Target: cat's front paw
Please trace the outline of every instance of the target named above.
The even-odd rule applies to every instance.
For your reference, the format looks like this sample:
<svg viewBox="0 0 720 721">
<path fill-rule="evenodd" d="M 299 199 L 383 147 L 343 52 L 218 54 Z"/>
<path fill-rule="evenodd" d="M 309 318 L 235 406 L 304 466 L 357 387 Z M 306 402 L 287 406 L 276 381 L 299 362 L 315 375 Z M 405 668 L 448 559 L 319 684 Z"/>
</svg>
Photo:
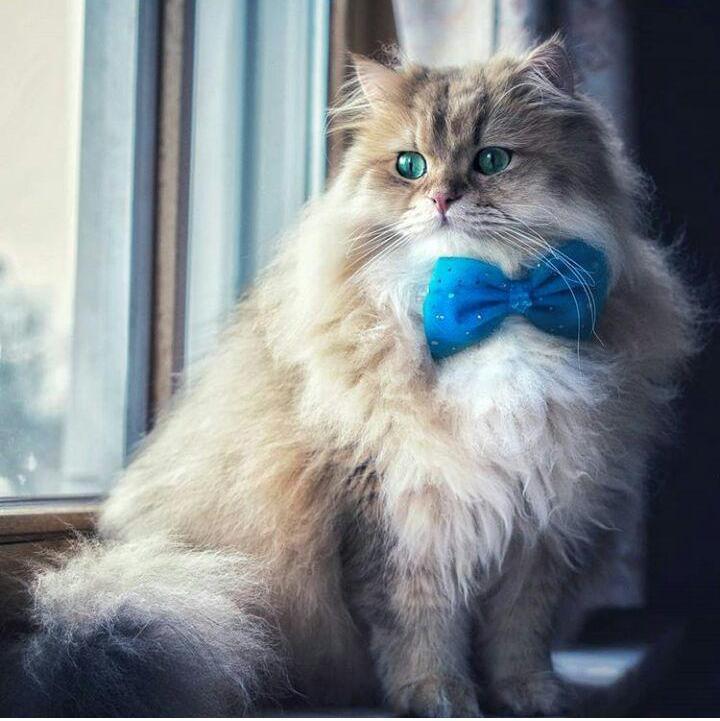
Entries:
<svg viewBox="0 0 720 721">
<path fill-rule="evenodd" d="M 437 675 L 429 675 L 418 681 L 402 688 L 398 694 L 394 704 L 401 714 L 420 717 L 478 717 L 482 715 L 479 709 L 475 687 L 471 682 L 461 678 Z"/>
<path fill-rule="evenodd" d="M 552 672 L 530 674 L 526 676 L 515 676 L 497 681 L 493 684 L 492 693 L 495 704 L 517 716 L 525 717 L 534 716 L 558 716 L 569 710 L 569 700 L 566 690 L 560 682 Z"/>
</svg>

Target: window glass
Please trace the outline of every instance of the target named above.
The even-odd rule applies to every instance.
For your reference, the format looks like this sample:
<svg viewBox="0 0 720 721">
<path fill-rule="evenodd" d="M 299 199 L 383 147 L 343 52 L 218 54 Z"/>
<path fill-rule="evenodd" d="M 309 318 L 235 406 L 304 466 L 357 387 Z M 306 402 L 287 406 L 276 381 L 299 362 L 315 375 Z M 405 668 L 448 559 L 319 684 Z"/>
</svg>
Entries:
<svg viewBox="0 0 720 721">
<path fill-rule="evenodd" d="M 152 233 L 152 199 L 157 5 L 136 0 L 3 0 L 0 4 L 0 310 L 0 497 L 92 495 L 105 491 L 146 427 L 149 316 Z"/>
<path fill-rule="evenodd" d="M 76 0 L 4 0 L 0 5 L 0 221 L 0 496 L 52 494 L 60 485 L 64 415 L 67 404 L 70 376 L 75 270 L 79 157 L 83 3 Z"/>
</svg>

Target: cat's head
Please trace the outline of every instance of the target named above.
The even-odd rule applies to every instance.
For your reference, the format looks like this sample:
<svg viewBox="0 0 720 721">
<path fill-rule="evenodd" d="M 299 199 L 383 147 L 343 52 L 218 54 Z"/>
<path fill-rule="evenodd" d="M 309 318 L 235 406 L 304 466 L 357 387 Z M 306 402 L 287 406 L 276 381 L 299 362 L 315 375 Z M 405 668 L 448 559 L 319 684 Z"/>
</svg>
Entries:
<svg viewBox="0 0 720 721">
<path fill-rule="evenodd" d="M 607 121 L 591 102 L 576 91 L 572 67 L 561 41 L 554 37 L 523 57 L 497 56 L 484 65 L 437 70 L 411 65 L 390 68 L 365 58 L 355 58 L 357 78 L 347 101 L 337 110 L 337 122 L 352 129 L 354 140 L 346 155 L 338 182 L 353 210 L 370 224 L 377 252 L 397 250 L 404 253 L 496 255 L 500 253 L 530 255 L 542 251 L 542 244 L 579 236 L 605 247 L 613 257 L 620 237 L 634 224 L 637 177 Z M 361 237 L 360 255 L 367 260 L 373 257 L 373 242 Z"/>
</svg>

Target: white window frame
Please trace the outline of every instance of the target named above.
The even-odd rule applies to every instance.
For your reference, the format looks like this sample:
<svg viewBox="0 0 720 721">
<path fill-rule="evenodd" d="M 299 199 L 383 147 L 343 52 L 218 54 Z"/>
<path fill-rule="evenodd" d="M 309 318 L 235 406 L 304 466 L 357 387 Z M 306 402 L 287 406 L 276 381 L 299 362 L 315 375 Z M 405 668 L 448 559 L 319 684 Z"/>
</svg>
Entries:
<svg viewBox="0 0 720 721">
<path fill-rule="evenodd" d="M 63 446 L 63 494 L 81 494 L 107 485 L 147 429 L 154 208 L 157 71 L 159 6 L 156 0 L 87 0 L 85 14 L 76 286 L 75 290 L 71 380 Z"/>
</svg>

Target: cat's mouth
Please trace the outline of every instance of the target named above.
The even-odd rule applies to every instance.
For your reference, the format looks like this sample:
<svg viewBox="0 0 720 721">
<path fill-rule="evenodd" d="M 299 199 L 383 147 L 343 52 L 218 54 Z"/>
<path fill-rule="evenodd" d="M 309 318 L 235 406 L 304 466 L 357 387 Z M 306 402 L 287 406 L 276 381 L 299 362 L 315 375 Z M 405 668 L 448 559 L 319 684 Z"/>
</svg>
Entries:
<svg viewBox="0 0 720 721">
<path fill-rule="evenodd" d="M 448 213 L 442 215 L 438 214 L 432 225 L 431 230 L 435 231 L 440 230 L 447 230 L 458 229 L 459 225 L 456 218 L 450 217 Z"/>
</svg>

